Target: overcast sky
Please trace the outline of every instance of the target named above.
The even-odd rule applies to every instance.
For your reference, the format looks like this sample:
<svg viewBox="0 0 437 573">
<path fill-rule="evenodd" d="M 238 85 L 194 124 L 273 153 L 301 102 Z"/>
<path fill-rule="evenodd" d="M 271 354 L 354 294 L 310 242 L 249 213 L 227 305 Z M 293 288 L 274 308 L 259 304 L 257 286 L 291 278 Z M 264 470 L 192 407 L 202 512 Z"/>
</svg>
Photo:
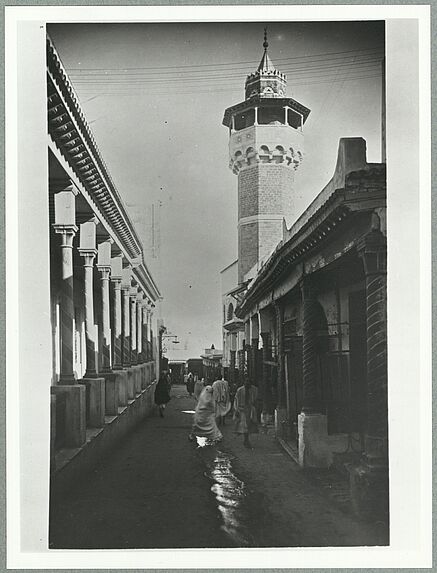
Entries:
<svg viewBox="0 0 437 573">
<path fill-rule="evenodd" d="M 245 75 L 255 71 L 263 53 L 263 23 L 149 24 L 61 24 L 48 26 L 48 30 L 73 83 L 88 121 L 113 179 L 126 204 L 135 206 L 134 215 L 147 210 L 153 202 L 160 207 L 160 266 L 151 265 L 163 296 L 162 312 L 166 327 L 182 341 L 172 348 L 170 356 L 195 357 L 212 344 L 221 349 L 221 303 L 219 271 L 237 258 L 237 177 L 228 169 L 228 130 L 221 124 L 225 108 L 244 100 Z M 338 142 L 341 137 L 361 136 L 367 140 L 368 161 L 380 162 L 381 112 L 381 62 L 384 52 L 384 22 L 288 22 L 268 24 L 269 54 L 277 69 L 286 73 L 288 78 L 288 95 L 312 110 L 305 126 L 305 157 L 296 177 L 296 218 L 331 178 L 335 164 Z"/>
</svg>

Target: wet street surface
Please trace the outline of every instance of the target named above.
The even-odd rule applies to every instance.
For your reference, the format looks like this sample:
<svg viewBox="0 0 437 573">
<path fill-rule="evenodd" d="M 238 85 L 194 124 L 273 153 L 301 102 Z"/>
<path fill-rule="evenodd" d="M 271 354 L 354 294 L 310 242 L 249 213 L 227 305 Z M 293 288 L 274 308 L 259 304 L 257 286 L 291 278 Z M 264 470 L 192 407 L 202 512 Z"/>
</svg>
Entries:
<svg viewBox="0 0 437 573">
<path fill-rule="evenodd" d="M 192 443 L 188 439 L 195 402 L 186 393 L 185 387 L 177 386 L 172 388 L 172 398 L 162 418 L 155 414 L 137 427 L 109 458 L 101 461 L 94 471 L 72 487 L 68 494 L 53 500 L 50 527 L 50 548 L 87 549 L 233 547 L 283 547 L 377 545 L 386 543 L 377 525 L 360 521 L 348 511 L 348 504 L 337 505 L 330 496 L 328 486 L 321 487 L 306 479 L 305 474 L 279 447 L 273 436 L 261 434 L 252 437 L 253 449 L 244 449 L 241 436 L 234 435 L 230 415 L 223 430 L 224 440 L 216 446 Z"/>
</svg>

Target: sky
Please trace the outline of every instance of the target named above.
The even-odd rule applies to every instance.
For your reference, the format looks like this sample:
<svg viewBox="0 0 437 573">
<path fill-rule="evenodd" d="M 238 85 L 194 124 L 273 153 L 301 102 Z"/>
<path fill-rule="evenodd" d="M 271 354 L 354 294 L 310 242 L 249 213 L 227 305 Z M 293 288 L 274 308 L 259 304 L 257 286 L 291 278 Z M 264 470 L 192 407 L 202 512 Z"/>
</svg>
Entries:
<svg viewBox="0 0 437 573">
<path fill-rule="evenodd" d="M 288 75 L 287 94 L 312 110 L 304 127 L 305 145 L 304 161 L 297 172 L 294 192 L 297 218 L 328 182 L 334 172 L 339 138 L 362 136 L 367 142 L 368 162 L 381 161 L 381 63 L 384 53 L 384 22 L 356 22 L 303 22 L 111 24 L 52 24 L 47 28 L 72 82 L 109 171 L 134 220 L 140 222 L 145 244 L 146 264 L 153 272 L 163 297 L 161 310 L 167 330 L 178 337 L 179 344 L 166 341 L 168 358 L 198 357 L 209 346 L 222 347 L 220 271 L 237 258 L 237 178 L 228 167 L 228 130 L 222 124 L 224 109 L 244 100 L 244 84 L 247 75 L 256 70 L 263 53 L 263 29 L 268 26 L 269 54 L 276 68 Z M 151 260 L 148 244 L 150 233 L 146 226 L 152 203 L 155 207 L 155 220 L 159 222 L 159 257 Z"/>
</svg>

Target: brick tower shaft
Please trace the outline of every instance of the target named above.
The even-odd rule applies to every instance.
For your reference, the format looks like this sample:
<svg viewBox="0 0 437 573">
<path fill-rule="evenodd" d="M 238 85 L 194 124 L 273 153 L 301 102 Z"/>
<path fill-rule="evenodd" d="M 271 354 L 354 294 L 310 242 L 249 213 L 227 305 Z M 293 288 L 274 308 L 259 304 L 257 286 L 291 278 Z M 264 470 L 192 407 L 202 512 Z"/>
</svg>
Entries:
<svg viewBox="0 0 437 573">
<path fill-rule="evenodd" d="M 226 110 L 223 122 L 229 129 L 230 138 L 229 147 L 230 167 L 238 177 L 238 275 L 239 283 L 243 283 L 250 270 L 264 261 L 282 239 L 284 218 L 292 218 L 296 215 L 294 207 L 294 186 L 295 172 L 303 159 L 303 126 L 311 110 L 292 99 L 285 97 L 286 83 L 286 76 L 275 69 L 267 53 L 268 42 L 265 34 L 264 41 L 264 53 L 258 69 L 247 77 L 245 88 L 246 100 Z"/>
</svg>

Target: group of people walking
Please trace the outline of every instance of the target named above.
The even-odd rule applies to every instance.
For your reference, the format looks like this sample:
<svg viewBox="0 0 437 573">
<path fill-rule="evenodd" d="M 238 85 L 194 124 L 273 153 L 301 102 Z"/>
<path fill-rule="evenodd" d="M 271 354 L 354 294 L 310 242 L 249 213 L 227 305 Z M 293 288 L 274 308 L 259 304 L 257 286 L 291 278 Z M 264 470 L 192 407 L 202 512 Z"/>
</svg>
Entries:
<svg viewBox="0 0 437 573">
<path fill-rule="evenodd" d="M 258 432 L 256 404 L 257 398 L 257 387 L 252 385 L 248 379 L 233 394 L 230 390 L 228 382 L 221 376 L 211 384 L 205 384 L 204 378 L 199 379 L 189 373 L 186 380 L 187 393 L 196 400 L 196 405 L 191 433 L 189 435 L 190 440 L 200 437 L 206 438 L 208 444 L 218 443 L 224 437 L 218 426 L 225 425 L 226 416 L 233 408 L 233 419 L 235 423 L 235 432 L 243 436 L 243 443 L 245 447 L 252 448 L 248 435 Z M 170 400 L 171 381 L 168 372 L 163 370 L 155 390 L 155 402 L 158 407 L 160 416 L 164 417 L 165 406 Z"/>
<path fill-rule="evenodd" d="M 192 429 L 189 437 L 192 441 L 196 437 L 206 438 L 208 444 L 213 444 L 222 440 L 223 436 L 219 428 L 225 424 L 226 416 L 233 407 L 233 419 L 235 423 L 235 432 L 244 436 L 243 443 L 245 447 L 252 448 L 248 434 L 258 433 L 256 404 L 257 396 L 257 388 L 247 380 L 244 385 L 238 388 L 232 400 L 228 382 L 221 377 L 209 385 L 205 385 L 197 399 Z M 194 390 L 194 398 L 196 394 Z"/>
</svg>

